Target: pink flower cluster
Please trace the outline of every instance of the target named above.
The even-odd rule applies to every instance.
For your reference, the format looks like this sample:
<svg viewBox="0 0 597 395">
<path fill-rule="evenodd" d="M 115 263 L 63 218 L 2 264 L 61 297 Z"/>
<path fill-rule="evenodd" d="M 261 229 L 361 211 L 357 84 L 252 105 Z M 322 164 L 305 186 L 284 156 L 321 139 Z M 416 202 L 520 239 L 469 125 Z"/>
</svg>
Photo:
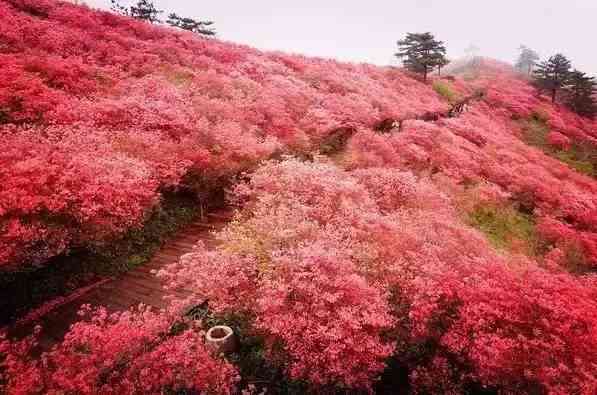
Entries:
<svg viewBox="0 0 597 395">
<path fill-rule="evenodd" d="M 368 216 L 375 216 L 377 209 L 375 201 L 355 178 L 344 176 L 339 169 L 328 164 L 308 164 L 291 159 L 279 163 L 272 162 L 252 174 L 251 183 L 237 187 L 236 198 L 247 203 L 246 218 L 240 215 L 220 236 L 223 246 L 215 251 L 207 251 L 200 244 L 197 250 L 159 273 L 171 289 L 182 288 L 194 291 L 194 295 L 185 301 L 177 300 L 179 306 L 206 299 L 214 310 L 220 312 L 244 312 L 253 318 L 254 333 L 265 337 L 269 357 L 284 366 L 290 378 L 306 380 L 315 387 L 333 385 L 349 388 L 369 388 L 384 368 L 384 360 L 392 354 L 395 346 L 382 335 L 391 329 L 394 319 L 391 315 L 386 290 L 378 286 L 378 281 L 364 261 L 368 258 L 353 256 L 359 243 L 364 245 L 365 229 L 358 229 Z M 398 175 L 407 183 L 415 181 L 406 175 Z M 400 184 L 388 175 L 389 183 Z M 405 184 L 404 191 L 411 189 Z"/>
<path fill-rule="evenodd" d="M 432 392 L 461 392 L 467 380 L 473 380 L 487 387 L 504 388 L 521 394 L 543 389 L 550 393 L 567 393 L 592 394 L 597 390 L 597 378 L 595 374 L 597 342 L 597 299 L 594 279 L 579 279 L 566 274 L 553 274 L 535 267 L 523 268 L 512 268 L 499 261 L 480 264 L 471 260 L 442 268 L 418 283 L 417 297 L 409 314 L 413 324 L 413 332 L 420 341 L 432 341 L 435 346 L 428 365 L 419 365 L 413 374 L 414 382 Z M 436 366 L 437 361 L 443 361 L 444 371 Z M 458 377 L 452 373 L 460 368 Z"/>
</svg>

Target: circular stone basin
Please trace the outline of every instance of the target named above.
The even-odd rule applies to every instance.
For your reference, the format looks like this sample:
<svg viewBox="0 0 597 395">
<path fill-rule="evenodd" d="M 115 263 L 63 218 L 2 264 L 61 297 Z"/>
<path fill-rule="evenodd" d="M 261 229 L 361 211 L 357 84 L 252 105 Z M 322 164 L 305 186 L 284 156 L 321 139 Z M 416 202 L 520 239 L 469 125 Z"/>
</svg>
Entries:
<svg viewBox="0 0 597 395">
<path fill-rule="evenodd" d="M 221 325 L 219 326 L 215 326 L 209 329 L 206 334 L 206 343 L 215 350 L 219 352 L 227 352 L 234 351 L 236 345 L 234 333 L 230 327 Z"/>
</svg>

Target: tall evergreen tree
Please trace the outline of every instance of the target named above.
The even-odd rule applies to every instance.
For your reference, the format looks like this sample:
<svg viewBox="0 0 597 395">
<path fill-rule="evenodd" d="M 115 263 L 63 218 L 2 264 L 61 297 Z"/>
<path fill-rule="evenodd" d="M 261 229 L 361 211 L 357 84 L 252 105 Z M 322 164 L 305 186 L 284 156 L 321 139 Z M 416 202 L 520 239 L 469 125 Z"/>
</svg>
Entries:
<svg viewBox="0 0 597 395">
<path fill-rule="evenodd" d="M 448 65 L 450 62 L 450 60 L 443 55 L 442 56 L 440 60 L 437 65 L 438 75 L 441 76 L 441 72 L 443 67 Z"/>
<path fill-rule="evenodd" d="M 431 33 L 428 32 L 424 33 L 407 33 L 406 38 L 397 42 L 400 50 L 394 55 L 403 60 L 403 64 L 407 69 L 418 73 L 422 73 L 424 81 L 426 81 L 428 73 L 435 68 L 445 64 L 446 58 L 445 59 L 446 49 L 442 41 L 437 41 Z"/>
<path fill-rule="evenodd" d="M 531 49 L 523 45 L 519 47 L 520 53 L 517 61 L 515 67 L 520 71 L 526 74 L 530 76 L 536 64 L 540 59 L 538 53 Z"/>
<path fill-rule="evenodd" d="M 562 54 L 557 54 L 552 56 L 546 61 L 539 63 L 533 73 L 535 86 L 540 90 L 549 92 L 551 96 L 552 102 L 556 101 L 558 92 L 565 87 L 569 80 L 571 64 L 569 60 Z"/>
<path fill-rule="evenodd" d="M 567 106 L 573 111 L 582 116 L 593 118 L 597 115 L 597 102 L 596 98 L 597 92 L 597 82 L 595 77 L 590 77 L 578 70 L 575 70 L 570 73 L 568 84 L 565 93 L 566 98 L 565 101 Z"/>
<path fill-rule="evenodd" d="M 164 12 L 156 8 L 152 0 L 138 0 L 136 4 L 128 7 L 123 6 L 116 0 L 111 0 L 112 5 L 111 8 L 115 12 L 138 19 L 147 21 L 151 23 L 160 23 L 159 15 Z"/>
<path fill-rule="evenodd" d="M 168 18 L 167 23 L 171 26 L 179 28 L 193 32 L 199 34 L 208 36 L 212 36 L 216 34 L 215 30 L 209 27 L 214 23 L 211 21 L 201 21 L 195 20 L 191 18 L 178 16 L 176 13 L 171 13 Z"/>
</svg>

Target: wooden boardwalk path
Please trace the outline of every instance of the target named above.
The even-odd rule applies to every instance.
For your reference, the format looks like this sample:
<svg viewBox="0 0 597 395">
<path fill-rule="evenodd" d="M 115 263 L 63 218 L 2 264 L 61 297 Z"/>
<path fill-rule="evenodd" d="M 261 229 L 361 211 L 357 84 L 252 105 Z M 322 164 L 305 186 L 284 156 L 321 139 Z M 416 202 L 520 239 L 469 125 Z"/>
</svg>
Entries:
<svg viewBox="0 0 597 395">
<path fill-rule="evenodd" d="M 102 283 L 97 287 L 84 294 L 57 307 L 43 316 L 36 323 L 29 323 L 13 328 L 16 334 L 30 333 L 34 325 L 41 324 L 43 329 L 39 340 L 42 349 L 48 349 L 54 344 L 62 340 L 70 325 L 78 319 L 77 313 L 82 304 L 100 305 L 105 307 L 110 311 L 122 311 L 138 305 L 142 303 L 155 308 L 161 308 L 167 306 L 163 298 L 167 293 L 162 287 L 162 282 L 152 272 L 178 260 L 180 256 L 192 251 L 194 245 L 200 240 L 204 242 L 208 248 L 215 246 L 214 232 L 223 228 L 232 217 L 233 211 L 223 209 L 209 214 L 203 221 L 197 221 L 187 226 L 170 240 L 154 255 L 150 261 L 126 273 L 119 277 Z"/>
</svg>

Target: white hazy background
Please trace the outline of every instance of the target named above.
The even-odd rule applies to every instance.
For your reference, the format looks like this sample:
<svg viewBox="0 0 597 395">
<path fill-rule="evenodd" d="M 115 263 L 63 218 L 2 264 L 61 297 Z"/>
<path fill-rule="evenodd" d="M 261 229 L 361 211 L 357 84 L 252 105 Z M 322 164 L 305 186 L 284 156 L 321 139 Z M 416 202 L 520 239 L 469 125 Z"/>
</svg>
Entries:
<svg viewBox="0 0 597 395">
<path fill-rule="evenodd" d="M 393 54 L 396 50 L 396 41 L 409 32 L 431 32 L 446 43 L 449 58 L 456 59 L 466 54 L 466 49 L 472 45 L 479 48 L 477 54 L 514 63 L 518 53 L 517 48 L 522 44 L 534 49 L 544 58 L 560 51 L 570 59 L 574 67 L 597 76 L 597 0 L 435 0 L 383 1 L 379 0 L 359 1 L 348 0 L 248 1 L 217 0 L 209 2 L 193 0 L 155 0 L 156 8 L 166 10 L 162 18 L 172 11 L 184 16 L 213 21 L 220 39 L 246 44 L 263 50 L 276 50 L 357 62 L 367 62 L 381 65 L 398 64 Z M 82 0 L 93 8 L 110 9 L 110 0 Z M 121 5 L 130 5 L 133 0 L 120 0 Z"/>
</svg>

